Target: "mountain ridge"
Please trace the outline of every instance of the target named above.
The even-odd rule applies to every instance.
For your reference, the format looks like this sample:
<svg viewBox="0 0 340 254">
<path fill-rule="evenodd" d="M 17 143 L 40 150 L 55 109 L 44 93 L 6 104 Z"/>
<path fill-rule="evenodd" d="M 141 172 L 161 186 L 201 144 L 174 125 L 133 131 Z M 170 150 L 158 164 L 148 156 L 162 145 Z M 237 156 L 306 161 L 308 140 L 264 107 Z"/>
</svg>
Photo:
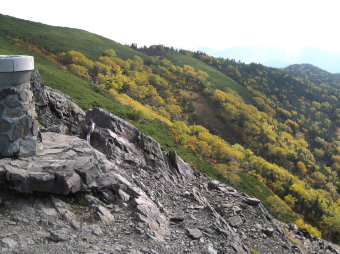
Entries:
<svg viewBox="0 0 340 254">
<path fill-rule="evenodd" d="M 199 51 L 203 51 L 217 58 L 228 58 L 247 63 L 260 63 L 266 66 L 276 68 L 283 68 L 296 63 L 300 64 L 305 63 L 310 63 L 314 65 L 320 65 L 321 68 L 333 73 L 339 73 L 339 51 L 329 51 L 313 47 L 303 47 L 299 49 L 291 49 L 291 50 L 280 48 L 261 46 L 234 46 L 223 50 L 214 50 L 209 48 L 201 47 L 198 48 Z"/>
<path fill-rule="evenodd" d="M 321 228 L 326 238 L 336 238 L 340 231 L 331 224 L 336 223 L 336 201 L 338 197 L 338 188 L 336 140 L 336 109 L 339 102 L 337 88 L 328 84 L 318 87 L 313 82 L 270 68 L 255 64 L 247 65 L 226 59 L 216 59 L 202 53 L 171 49 L 163 46 L 137 49 L 133 46 L 128 47 L 111 43 L 104 47 L 95 47 L 97 41 L 87 42 L 92 45 L 90 51 L 81 40 L 71 48 L 52 34 L 54 27 L 39 25 L 40 30 L 32 38 L 28 32 L 23 36 L 19 29 L 15 29 L 16 19 L 10 18 L 6 26 L 0 28 L 0 53 L 21 53 L 32 54 L 36 57 L 37 65 L 48 84 L 63 91 L 75 99 L 84 110 L 98 106 L 102 107 L 133 123 L 144 132 L 153 136 L 166 148 L 177 151 L 183 158 L 202 171 L 241 188 L 260 198 L 269 210 L 282 219 L 297 223 L 317 234 L 317 230 L 307 225 L 303 219 Z M 214 121 L 203 112 L 215 112 L 215 117 L 224 122 L 219 130 L 225 133 L 224 140 L 210 133 L 215 129 L 205 123 Z M 60 49 L 37 43 L 37 35 L 46 37 L 64 45 Z M 93 38 L 89 32 L 87 36 L 78 38 Z M 315 214 L 306 213 L 314 208 Z M 204 111 L 201 107 L 209 107 L 209 111 Z M 29 31 L 29 21 L 24 28 Z M 251 100 L 245 100 L 245 93 Z M 204 97 L 206 104 L 199 99 Z M 240 94 L 232 88 L 237 87 Z M 299 119 L 300 114 L 306 117 Z M 9 19 L 2 15 L 3 20 Z M 64 32 L 61 27 L 59 33 Z M 9 31 L 12 36 L 7 37 Z M 14 25 L 11 29 L 8 24 Z"/>
<path fill-rule="evenodd" d="M 338 74 L 333 74 L 326 71 L 316 66 L 309 64 L 294 64 L 283 68 L 283 71 L 308 80 L 312 81 L 312 82 L 317 84 L 328 83 L 339 86 L 340 82 L 340 75 Z"/>
</svg>

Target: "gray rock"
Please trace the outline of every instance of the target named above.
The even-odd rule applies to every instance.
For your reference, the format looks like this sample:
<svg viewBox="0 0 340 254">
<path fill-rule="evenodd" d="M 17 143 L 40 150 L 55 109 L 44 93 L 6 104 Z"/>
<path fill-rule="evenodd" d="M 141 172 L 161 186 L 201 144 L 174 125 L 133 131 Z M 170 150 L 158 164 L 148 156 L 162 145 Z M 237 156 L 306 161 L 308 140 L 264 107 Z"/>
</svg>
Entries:
<svg viewBox="0 0 340 254">
<path fill-rule="evenodd" d="M 270 237 L 272 237 L 274 234 L 274 229 L 270 227 L 268 227 L 263 229 L 262 228 L 262 232 L 266 235 Z"/>
<path fill-rule="evenodd" d="M 95 181 L 96 178 L 98 178 L 101 172 L 102 171 L 91 162 L 91 157 L 87 158 L 82 157 L 76 159 L 76 164 L 75 162 L 77 168 L 75 168 L 75 172 L 80 176 L 83 182 L 87 185 L 88 185 Z M 83 163 L 86 162 L 88 163 Z"/>
<path fill-rule="evenodd" d="M 202 232 L 198 229 L 196 228 L 192 228 L 194 229 L 187 229 L 189 237 L 193 239 L 199 239 L 203 236 Z"/>
<path fill-rule="evenodd" d="M 114 221 L 114 217 L 108 209 L 103 206 L 96 206 L 96 212 L 95 214 L 97 219 L 101 220 L 101 221 L 106 223 L 110 223 Z"/>
<path fill-rule="evenodd" d="M 116 201 L 117 198 L 116 194 L 115 196 L 111 190 L 100 190 L 100 194 L 103 200 L 108 203 L 112 203 Z"/>
<path fill-rule="evenodd" d="M 177 216 L 175 217 L 171 217 L 170 220 L 172 222 L 183 222 L 184 221 L 184 217 L 181 217 Z"/>
<path fill-rule="evenodd" d="M 141 251 L 133 249 L 134 250 L 131 250 L 127 253 L 132 254 L 143 254 Z"/>
<path fill-rule="evenodd" d="M 7 108 L 6 112 L 6 116 L 10 118 L 14 118 L 21 117 L 23 114 L 23 109 L 21 107 L 18 107 L 14 108 Z"/>
<path fill-rule="evenodd" d="M 38 115 L 38 118 L 43 127 L 42 130 L 53 131 L 64 134 L 80 135 L 82 131 L 82 127 L 84 120 L 85 113 L 80 107 L 76 105 L 72 99 L 68 96 L 64 94 L 59 91 L 45 86 L 41 78 L 38 70 L 37 69 L 33 71 L 31 79 L 31 84 L 33 91 L 35 100 L 35 104 Z M 60 128 L 60 126 L 64 126 L 66 128 Z"/>
<path fill-rule="evenodd" d="M 26 140 L 21 140 L 20 143 L 19 147 L 20 145 L 18 156 L 21 158 L 30 157 L 35 155 L 43 149 L 42 144 L 36 140 L 32 139 L 28 139 Z"/>
<path fill-rule="evenodd" d="M 21 104 L 20 103 L 18 100 L 16 95 L 11 95 L 13 96 L 8 96 L 5 103 L 7 105 L 5 106 L 12 107 L 17 107 Z"/>
<path fill-rule="evenodd" d="M 48 101 L 45 95 L 45 85 L 43 80 L 42 80 L 39 72 L 38 69 L 35 69 L 32 73 L 30 83 L 31 87 L 33 91 L 34 96 L 34 100 L 36 108 L 37 111 L 40 112 L 40 110 L 48 105 Z"/>
<path fill-rule="evenodd" d="M 203 251 L 202 254 L 218 254 L 218 251 L 215 249 L 214 248 L 212 245 L 209 245 L 206 250 Z"/>
<path fill-rule="evenodd" d="M 126 202 L 129 201 L 130 197 L 130 195 L 129 195 L 125 192 L 122 190 L 120 188 L 118 192 L 121 199 Z"/>
<path fill-rule="evenodd" d="M 236 227 L 236 228 L 242 225 L 243 223 L 243 222 L 240 216 L 237 215 L 237 216 L 230 217 L 228 220 L 230 224 L 232 227 Z"/>
<path fill-rule="evenodd" d="M 98 226 L 97 227 L 96 225 L 92 227 L 92 233 L 97 236 L 102 236 L 103 234 L 103 233 L 102 229 Z"/>
<path fill-rule="evenodd" d="M 53 196 L 51 196 L 51 200 L 52 204 L 57 212 L 67 221 L 72 228 L 76 229 L 80 229 L 81 227 L 77 220 L 77 216 L 71 211 L 70 210 L 67 204 L 61 200 Z"/>
<path fill-rule="evenodd" d="M 12 126 L 11 123 L 10 123 L 7 121 L 0 118 L 0 133 L 4 133 L 8 131 L 9 131 Z"/>
<path fill-rule="evenodd" d="M 192 180 L 196 178 L 194 174 L 194 172 L 189 165 L 182 160 L 177 154 L 175 151 L 170 151 L 168 154 L 169 163 L 172 170 L 176 172 L 183 180 L 188 180 L 186 179 Z"/>
<path fill-rule="evenodd" d="M 261 201 L 259 199 L 255 198 L 248 197 L 244 199 L 244 202 L 250 205 L 257 205 L 261 203 Z"/>
<path fill-rule="evenodd" d="M 137 207 L 136 208 L 138 215 L 138 219 L 146 224 L 151 232 L 155 235 L 155 239 L 160 240 L 158 241 L 163 241 L 164 239 L 169 233 L 168 223 L 165 217 L 160 211 L 156 204 L 142 191 L 140 193 L 141 195 L 133 200 L 133 204 Z"/>
<path fill-rule="evenodd" d="M 18 243 L 14 240 L 10 238 L 6 238 L 8 237 L 4 238 L 0 241 L 8 248 L 11 249 L 15 249 L 17 247 Z"/>
<path fill-rule="evenodd" d="M 11 87 L 9 88 L 0 89 L 0 101 L 6 100 L 5 99 L 9 96 L 15 96 L 17 93 L 15 89 Z"/>
<path fill-rule="evenodd" d="M 50 237 L 49 237 L 51 241 L 56 242 L 62 242 L 67 240 L 67 237 L 64 232 L 52 231 L 50 233 Z"/>
<path fill-rule="evenodd" d="M 8 136 L 6 135 L 0 135 L 0 142 L 2 145 L 0 147 L 0 153 L 0 157 L 7 157 L 8 152 L 7 149 L 9 146 L 10 141 Z M 2 155 L 3 153 L 3 156 L 1 156 Z"/>
<path fill-rule="evenodd" d="M 45 90 L 45 94 L 47 98 L 49 109 L 57 115 L 57 119 L 68 127 L 68 134 L 78 134 L 82 131 L 80 129 L 84 121 L 85 114 L 83 110 L 74 103 L 72 99 L 68 96 L 54 89 L 46 87 Z"/>
<path fill-rule="evenodd" d="M 216 180 L 212 180 L 208 182 L 208 188 L 213 190 L 214 189 L 218 189 L 218 188 L 220 184 L 220 182 Z"/>
<path fill-rule="evenodd" d="M 242 212 L 242 208 L 239 206 L 234 206 L 233 205 L 232 210 L 234 213 L 235 214 L 240 214 Z"/>
<path fill-rule="evenodd" d="M 44 149 L 38 155 L 27 158 L 22 158 L 12 162 L 4 167 L 6 174 L 6 178 L 11 187 L 21 192 L 30 193 L 34 191 L 62 194 L 74 193 L 91 188 L 93 185 L 97 185 L 95 182 L 100 175 L 104 175 L 103 168 L 115 169 L 114 165 L 105 159 L 105 156 L 100 153 L 89 146 L 85 141 L 78 138 L 52 133 L 42 133 Z"/>
<path fill-rule="evenodd" d="M 57 211 L 53 208 L 51 208 L 43 207 L 42 210 L 43 213 L 48 216 L 54 217 L 58 215 Z"/>
<path fill-rule="evenodd" d="M 29 125 L 29 121 L 27 117 L 23 117 L 25 118 L 21 118 L 17 123 L 14 129 L 12 137 L 12 140 L 16 140 L 20 138 L 24 138 L 29 132 L 29 128 L 28 130 Z"/>
<path fill-rule="evenodd" d="M 5 107 L 3 104 L 0 104 L 0 117 L 2 117 Z"/>
<path fill-rule="evenodd" d="M 168 177 L 169 173 L 173 174 L 179 180 L 190 180 L 195 179 L 194 171 L 174 152 L 165 153 L 161 148 L 158 142 L 138 131 L 135 127 L 118 117 L 98 108 L 94 108 L 86 113 L 85 119 L 88 126 L 93 122 L 95 126 L 94 130 L 91 136 L 91 145 L 106 155 L 107 159 L 113 161 L 117 164 L 126 163 L 149 170 L 156 170 L 164 172 L 163 176 Z"/>
<path fill-rule="evenodd" d="M 85 201 L 87 205 L 91 205 L 104 206 L 105 204 L 97 198 L 92 195 L 88 194 L 87 193 L 84 197 Z"/>
</svg>

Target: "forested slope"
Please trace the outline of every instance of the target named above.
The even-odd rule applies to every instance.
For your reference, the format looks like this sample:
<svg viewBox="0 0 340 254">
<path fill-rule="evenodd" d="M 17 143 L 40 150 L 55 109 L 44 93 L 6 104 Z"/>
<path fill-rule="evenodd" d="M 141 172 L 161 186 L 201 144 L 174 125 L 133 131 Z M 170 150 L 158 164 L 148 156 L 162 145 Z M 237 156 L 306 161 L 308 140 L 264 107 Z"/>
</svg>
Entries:
<svg viewBox="0 0 340 254">
<path fill-rule="evenodd" d="M 285 72 L 305 79 L 316 84 L 321 84 L 326 83 L 334 85 L 339 87 L 340 85 L 340 75 L 338 74 L 333 74 L 319 68 L 310 64 L 295 64 L 286 67 L 282 70 Z"/>
</svg>

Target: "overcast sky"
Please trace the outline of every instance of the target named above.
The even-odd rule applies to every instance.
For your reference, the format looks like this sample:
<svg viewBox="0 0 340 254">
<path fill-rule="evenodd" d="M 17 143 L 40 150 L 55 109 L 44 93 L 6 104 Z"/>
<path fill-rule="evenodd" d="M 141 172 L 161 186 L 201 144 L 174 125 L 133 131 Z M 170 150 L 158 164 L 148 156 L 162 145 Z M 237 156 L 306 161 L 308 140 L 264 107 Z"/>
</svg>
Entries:
<svg viewBox="0 0 340 254">
<path fill-rule="evenodd" d="M 90 0 L 60 0 L 56 1 L 38 0 L 2 0 L 0 6 L 0 13 L 53 25 L 81 28 L 104 36 L 124 44 L 138 43 L 138 46 L 160 44 L 194 50 L 201 48 L 220 50 L 234 46 L 261 47 L 271 47 L 283 49 L 290 55 L 297 55 L 302 47 L 313 47 L 325 50 L 340 52 L 339 14 L 340 6 L 340 0 L 198 0 Z"/>
</svg>

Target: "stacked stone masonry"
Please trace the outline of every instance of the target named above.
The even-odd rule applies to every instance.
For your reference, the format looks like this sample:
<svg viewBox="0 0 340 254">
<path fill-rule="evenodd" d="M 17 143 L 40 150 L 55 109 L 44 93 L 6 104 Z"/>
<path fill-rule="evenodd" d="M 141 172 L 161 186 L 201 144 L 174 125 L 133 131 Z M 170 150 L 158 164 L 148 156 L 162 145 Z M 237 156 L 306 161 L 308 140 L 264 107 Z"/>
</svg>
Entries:
<svg viewBox="0 0 340 254">
<path fill-rule="evenodd" d="M 18 59 L 27 59 L 32 62 L 31 57 L 21 56 L 23 57 L 14 56 L 12 73 L 9 68 L 6 68 L 11 65 L 8 62 L 10 56 L 0 56 L 0 158 L 7 157 L 13 157 L 17 156 L 22 157 L 33 156 L 39 148 L 39 142 L 37 142 L 38 123 L 36 119 L 35 107 L 32 90 L 29 81 L 30 75 L 33 68 L 32 64 L 30 61 L 26 69 L 27 70 L 21 68 L 20 71 L 15 71 L 15 64 Z"/>
</svg>

